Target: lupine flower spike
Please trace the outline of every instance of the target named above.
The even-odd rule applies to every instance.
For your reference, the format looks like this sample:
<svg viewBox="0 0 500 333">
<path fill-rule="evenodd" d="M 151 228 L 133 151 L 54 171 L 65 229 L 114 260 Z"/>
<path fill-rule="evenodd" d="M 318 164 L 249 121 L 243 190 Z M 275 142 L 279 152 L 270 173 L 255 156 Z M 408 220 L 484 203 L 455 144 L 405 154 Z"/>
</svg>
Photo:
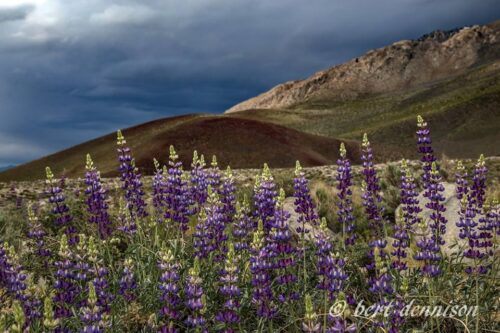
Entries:
<svg viewBox="0 0 500 333">
<path fill-rule="evenodd" d="M 423 185 L 424 189 L 426 189 L 430 181 L 432 165 L 436 160 L 432 146 L 432 141 L 430 135 L 430 131 L 427 124 L 420 115 L 417 118 L 417 124 L 418 128 L 417 132 L 417 140 L 418 152 L 422 155 L 421 160 L 423 164 L 423 170 L 424 172 L 422 176 Z"/>
<path fill-rule="evenodd" d="M 162 307 L 160 311 L 160 317 L 163 318 L 163 326 L 161 327 L 159 332 L 166 333 L 174 333 L 179 331 L 176 327 L 176 323 L 180 318 L 180 313 L 179 308 L 181 301 L 179 294 L 180 290 L 179 285 L 179 278 L 180 280 L 179 271 L 180 267 L 170 249 L 168 249 L 164 245 L 159 254 L 160 258 L 158 264 L 158 266 L 161 272 L 159 287 L 161 294 L 160 299 L 162 303 Z"/>
<path fill-rule="evenodd" d="M 102 240 L 108 237 L 112 234 L 111 223 L 108 211 L 108 206 L 106 192 L 101 182 L 100 174 L 97 170 L 91 158 L 90 154 L 87 154 L 86 166 L 85 183 L 87 186 L 85 193 L 87 197 L 86 201 L 87 205 L 87 211 L 89 215 L 89 222 L 93 224 L 97 225 L 98 233 Z"/>
<path fill-rule="evenodd" d="M 206 320 L 204 316 L 206 308 L 206 298 L 202 284 L 202 280 L 200 276 L 200 267 L 198 259 L 196 257 L 193 266 L 189 271 L 188 277 L 186 283 L 186 287 L 185 291 L 186 297 L 186 305 L 189 310 L 189 314 L 185 322 L 187 326 L 196 331 L 203 332 L 208 332 L 206 328 Z"/>
<path fill-rule="evenodd" d="M 274 225 L 269 235 L 269 241 L 267 245 L 267 250 L 270 257 L 271 257 L 273 270 L 276 275 L 277 293 L 278 302 L 284 302 L 296 300 L 300 297 L 295 287 L 297 283 L 297 277 L 295 273 L 296 259 L 297 250 L 292 241 L 292 237 L 288 222 L 290 215 L 284 208 L 285 193 L 283 189 L 280 189 L 280 193 L 276 204 L 274 220 Z"/>
<path fill-rule="evenodd" d="M 224 268 L 222 271 L 220 279 L 221 286 L 219 290 L 224 297 L 224 301 L 223 308 L 216 316 L 217 321 L 221 322 L 225 327 L 220 332 L 229 333 L 238 332 L 237 328 L 240 321 L 239 313 L 241 292 L 238 285 L 239 281 L 239 268 L 238 257 L 236 256 L 234 247 L 231 242 L 228 247 L 228 252 Z"/>
<path fill-rule="evenodd" d="M 52 207 L 52 212 L 55 218 L 55 224 L 63 229 L 67 236 L 70 244 L 71 245 L 78 243 L 78 237 L 76 234 L 76 228 L 72 225 L 73 217 L 69 212 L 69 208 L 65 202 L 65 197 L 61 188 L 57 183 L 57 181 L 54 177 L 54 175 L 49 167 L 46 167 L 46 182 L 47 188 L 46 192 L 49 197 L 49 203 Z"/>
<path fill-rule="evenodd" d="M 302 328 L 304 332 L 311 333 L 320 332 L 321 325 L 317 322 L 318 317 L 314 310 L 314 308 L 312 300 L 310 295 L 306 293 L 305 298 L 305 311 L 304 320 L 302 324 Z"/>
<path fill-rule="evenodd" d="M 153 160 L 155 171 L 153 178 L 153 185 L 152 183 L 153 191 L 153 197 L 152 201 L 155 212 L 155 216 L 156 220 L 160 224 L 164 222 L 164 210 L 165 200 L 164 187 L 165 181 L 164 177 L 165 177 L 164 171 L 157 159 Z"/>
<path fill-rule="evenodd" d="M 272 267 L 269 253 L 267 249 L 264 228 L 262 221 L 259 219 L 257 230 L 254 234 L 251 249 L 250 268 L 252 275 L 253 296 L 252 301 L 256 309 L 257 316 L 264 319 L 271 319 L 276 315 L 277 311 L 276 305 L 273 301 L 273 293 L 271 287 L 271 278 L 269 272 Z"/>
<path fill-rule="evenodd" d="M 274 179 L 267 164 L 264 164 L 262 175 L 257 178 L 254 189 L 254 204 L 256 208 L 256 218 L 263 221 L 264 231 L 268 236 L 269 231 L 272 229 L 274 221 L 273 221 L 277 195 L 276 186 L 274 182 Z"/>
<path fill-rule="evenodd" d="M 190 211 L 189 213 L 189 193 L 187 181 L 183 176 L 182 162 L 178 161 L 178 156 L 173 146 L 170 146 L 169 157 L 169 165 L 164 188 L 165 207 L 166 211 L 164 216 L 168 224 L 173 228 L 183 233 L 187 232 Z"/>
<path fill-rule="evenodd" d="M 355 230 L 352 202 L 352 174 L 350 161 L 347 157 L 347 152 L 344 143 L 341 143 L 340 150 L 340 157 L 337 161 L 337 173 L 336 178 L 337 182 L 337 193 L 338 201 L 337 205 L 338 209 L 337 215 L 343 231 L 343 238 L 345 246 L 349 246 L 354 244 L 357 237 Z"/>
<path fill-rule="evenodd" d="M 193 154 L 193 158 L 191 166 L 190 179 L 191 199 L 194 206 L 191 213 L 194 215 L 198 214 L 202 206 L 205 202 L 208 195 L 207 191 L 208 183 L 208 177 L 207 172 L 205 169 L 205 163 L 204 156 L 199 157 L 196 149 Z"/>
<path fill-rule="evenodd" d="M 423 237 L 417 241 L 417 246 L 419 249 L 414 259 L 425 262 L 422 268 L 422 272 L 425 276 L 432 277 L 440 275 L 441 271 L 439 264 L 441 257 L 441 246 L 445 243 L 443 236 L 446 231 L 446 223 L 447 221 L 443 214 L 446 209 L 442 203 L 445 199 L 441 193 L 444 191 L 444 187 L 441 183 L 441 178 L 435 162 L 433 162 L 431 168 L 430 176 L 428 181 L 428 185 L 424 194 L 428 201 L 425 206 L 427 208 L 432 212 L 430 216 L 429 231 L 431 235 L 430 237 Z"/>
<path fill-rule="evenodd" d="M 124 262 L 124 265 L 121 278 L 119 282 L 119 292 L 122 296 L 126 302 L 132 302 L 136 297 L 135 291 L 136 292 L 137 285 L 134 273 L 134 263 L 131 258 L 127 258 Z"/>
<path fill-rule="evenodd" d="M 146 204 L 143 198 L 145 194 L 143 190 L 143 185 L 141 179 L 141 175 L 135 165 L 135 161 L 132 157 L 130 148 L 126 146 L 126 141 L 121 131 L 117 130 L 117 141 L 120 166 L 118 167 L 121 174 L 122 188 L 124 190 L 126 202 L 132 218 L 141 218 L 147 216 L 146 208 Z"/>
</svg>

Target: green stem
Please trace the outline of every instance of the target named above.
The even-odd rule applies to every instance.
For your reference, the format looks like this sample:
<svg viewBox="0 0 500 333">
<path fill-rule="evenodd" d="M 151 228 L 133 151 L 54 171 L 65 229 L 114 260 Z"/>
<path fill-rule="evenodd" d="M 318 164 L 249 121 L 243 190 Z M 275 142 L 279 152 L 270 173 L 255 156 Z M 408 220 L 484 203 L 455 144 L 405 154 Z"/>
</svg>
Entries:
<svg viewBox="0 0 500 333">
<path fill-rule="evenodd" d="M 302 227 L 302 239 L 303 259 L 303 279 L 304 295 L 305 295 L 307 290 L 307 286 L 306 281 L 307 281 L 306 262 L 306 256 L 305 237 L 305 224 L 303 220 Z"/>
<path fill-rule="evenodd" d="M 327 307 L 328 307 L 328 291 L 325 290 L 324 295 L 324 313 L 323 326 L 323 330 L 322 328 L 323 333 L 326 333 L 327 321 L 328 311 L 329 311 Z"/>
<path fill-rule="evenodd" d="M 476 279 L 475 277 L 476 287 L 476 307 L 479 308 L 479 286 L 478 275 L 476 272 Z M 475 332 L 478 333 L 479 333 L 479 310 L 478 313 L 476 315 L 476 325 Z"/>
</svg>

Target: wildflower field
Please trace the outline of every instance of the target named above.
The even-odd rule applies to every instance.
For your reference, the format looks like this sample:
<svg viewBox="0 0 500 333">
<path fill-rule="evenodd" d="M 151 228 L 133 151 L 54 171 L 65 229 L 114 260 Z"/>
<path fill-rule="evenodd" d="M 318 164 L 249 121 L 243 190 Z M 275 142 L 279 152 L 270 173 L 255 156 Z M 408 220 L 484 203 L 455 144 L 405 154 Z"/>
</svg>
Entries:
<svg viewBox="0 0 500 333">
<path fill-rule="evenodd" d="M 455 195 L 461 201 L 454 221 L 446 218 L 442 163 L 436 157 L 432 148 L 431 134 L 425 121 L 418 116 L 416 134 L 421 170 L 413 170 L 407 161 L 402 161 L 397 178 L 397 196 L 391 195 L 374 165 L 372 148 L 365 134 L 362 143 L 362 166 L 357 175 L 342 144 L 333 180 L 335 197 L 328 214 L 311 190 L 311 184 L 298 161 L 290 190 L 279 188 L 271 170 L 265 164 L 250 192 L 238 189 L 230 167 L 221 172 L 215 157 L 207 167 L 203 156 L 195 152 L 190 167 L 180 164 L 174 147 L 170 147 L 168 166 L 152 161 L 156 168 L 151 187 L 146 188 L 123 135 L 118 131 L 118 164 L 121 188 L 112 197 L 91 157 L 87 155 L 83 194 L 75 199 L 65 185 L 47 166 L 44 196 L 6 214 L 0 235 L 0 331 L 5 332 L 438 332 L 500 332 L 498 242 L 500 229 L 498 193 L 488 190 L 488 171 L 483 155 L 471 166 L 458 163 L 454 169 Z M 356 208 L 354 177 L 361 179 L 360 207 Z M 23 237 L 9 237 L 6 223 L 18 229 Z M 454 240 L 443 236 L 452 225 L 459 230 Z M 287 196 L 293 196 L 292 212 L 285 203 Z M 388 204 L 396 211 L 388 214 Z M 387 203 L 394 196 L 398 202 Z"/>
</svg>

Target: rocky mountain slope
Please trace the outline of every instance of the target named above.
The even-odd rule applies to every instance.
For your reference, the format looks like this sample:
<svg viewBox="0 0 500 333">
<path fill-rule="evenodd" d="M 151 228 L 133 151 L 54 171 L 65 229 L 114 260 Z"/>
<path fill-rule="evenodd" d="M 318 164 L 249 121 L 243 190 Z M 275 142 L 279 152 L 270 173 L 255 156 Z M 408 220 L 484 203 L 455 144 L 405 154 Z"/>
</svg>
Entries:
<svg viewBox="0 0 500 333">
<path fill-rule="evenodd" d="M 319 72 L 304 80 L 287 82 L 273 88 L 267 92 L 236 105 L 226 112 L 230 113 L 252 109 L 261 109 L 288 108 L 308 102 L 328 99 L 332 103 L 358 99 L 370 95 L 406 90 L 464 73 L 471 68 L 494 60 L 498 60 L 500 55 L 500 20 L 488 25 L 467 27 L 449 32 L 435 32 L 424 36 L 417 40 L 405 40 L 397 42 L 389 46 L 371 51 L 344 64 Z"/>
<path fill-rule="evenodd" d="M 447 32 L 437 31 L 413 41 L 402 41 L 381 49 L 377 49 L 347 63 L 316 74 L 305 80 L 286 83 L 230 109 L 227 114 L 279 124 L 309 133 L 350 140 L 359 140 L 364 132 L 368 133 L 372 140 L 394 151 L 393 158 L 415 158 L 415 121 L 418 114 L 423 115 L 429 122 L 435 147 L 438 153 L 454 158 L 476 158 L 481 153 L 491 156 L 500 155 L 500 67 L 500 20 L 487 25 L 459 29 Z"/>
</svg>

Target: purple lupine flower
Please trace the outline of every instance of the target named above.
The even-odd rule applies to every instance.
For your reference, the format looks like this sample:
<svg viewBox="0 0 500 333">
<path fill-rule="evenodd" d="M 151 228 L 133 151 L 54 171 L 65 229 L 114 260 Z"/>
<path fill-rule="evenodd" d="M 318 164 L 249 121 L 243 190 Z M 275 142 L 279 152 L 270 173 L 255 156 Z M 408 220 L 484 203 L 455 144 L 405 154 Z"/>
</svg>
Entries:
<svg viewBox="0 0 500 333">
<path fill-rule="evenodd" d="M 418 215 L 422 210 L 419 206 L 418 195 L 415 182 L 406 160 L 402 160 L 402 172 L 400 190 L 400 197 L 401 207 L 398 213 L 398 217 L 394 226 L 394 236 L 392 256 L 392 267 L 400 271 L 406 270 L 407 266 L 406 259 L 408 254 L 406 249 L 409 247 L 410 241 L 410 236 L 414 225 L 420 222 L 420 219 Z"/>
<path fill-rule="evenodd" d="M 175 260 L 174 256 L 170 249 L 167 250 L 164 245 L 159 254 L 160 258 L 158 264 L 158 266 L 161 272 L 159 287 L 161 293 L 160 300 L 162 303 L 162 307 L 160 311 L 160 315 L 163 319 L 164 323 L 158 332 L 168 332 L 170 333 L 179 332 L 175 324 L 180 318 L 179 308 L 181 301 L 179 294 L 180 290 L 179 285 L 179 272 L 180 266 Z"/>
<path fill-rule="evenodd" d="M 219 192 L 219 191 L 221 184 L 221 174 L 220 170 L 218 166 L 217 159 L 215 155 L 213 155 L 212 158 L 211 166 L 210 167 L 207 171 L 207 185 L 211 186 L 213 190 Z"/>
<path fill-rule="evenodd" d="M 475 166 L 474 170 L 472 183 L 470 188 L 470 192 L 471 204 L 473 204 L 476 209 L 476 213 L 480 213 L 485 201 L 486 189 L 486 184 L 487 174 L 488 170 L 485 163 L 484 155 L 481 154 Z"/>
<path fill-rule="evenodd" d="M 366 215 L 372 230 L 372 236 L 369 242 L 370 251 L 368 255 L 370 262 L 367 266 L 370 274 L 368 280 L 370 286 L 369 291 L 376 296 L 376 304 L 381 307 L 387 306 L 389 303 L 387 296 L 393 293 L 391 276 L 387 272 L 383 264 L 387 257 L 385 250 L 387 243 L 384 233 L 383 209 L 381 206 L 381 200 L 379 180 L 374 167 L 372 149 L 365 132 L 362 144 L 363 178 L 362 188 L 363 192 L 362 197 Z M 374 324 L 377 326 L 385 326 L 384 322 L 380 319 L 376 319 Z"/>
<path fill-rule="evenodd" d="M 26 284 L 26 289 L 24 293 L 24 299 L 22 303 L 23 309 L 26 316 L 26 326 L 28 327 L 32 323 L 37 320 L 39 320 L 42 316 L 42 302 L 39 296 L 37 288 L 33 280 L 33 275 L 27 275 Z"/>
<path fill-rule="evenodd" d="M 153 178 L 152 184 L 153 190 L 153 197 L 152 201 L 155 212 L 155 216 L 158 223 L 164 223 L 164 208 L 165 202 L 164 187 L 165 181 L 164 177 L 166 173 L 164 169 L 160 167 L 159 163 L 155 158 L 154 160 L 155 172 Z"/>
<path fill-rule="evenodd" d="M 80 292 L 74 271 L 75 264 L 74 261 L 74 256 L 69 247 L 69 243 L 66 235 L 62 234 L 60 242 L 60 248 L 58 254 L 58 260 L 54 263 L 57 270 L 54 275 L 56 279 L 54 284 L 55 294 L 53 298 L 55 309 L 55 318 L 60 319 L 73 317 L 73 313 L 72 309 L 76 299 Z M 65 331 L 64 323 L 62 320 L 59 327 L 58 327 L 61 332 Z"/>
<path fill-rule="evenodd" d="M 126 140 L 119 129 L 117 132 L 117 141 L 120 166 L 119 165 L 120 177 L 122 184 L 122 188 L 125 193 L 125 197 L 130 214 L 134 218 L 142 218 L 147 216 L 146 208 L 146 204 L 143 198 L 145 194 L 143 190 L 143 184 L 141 180 L 141 175 L 135 165 L 135 161 L 132 157 L 130 148 L 126 146 Z"/>
<path fill-rule="evenodd" d="M 214 256 L 214 260 L 219 262 L 223 260 L 225 251 L 224 246 L 227 236 L 225 233 L 225 229 L 223 209 L 218 195 L 209 184 L 208 191 L 208 198 L 206 203 L 199 215 L 199 221 L 196 226 L 196 230 L 193 235 L 195 239 L 193 243 L 195 250 L 195 255 L 199 258 L 206 258 L 213 254 Z"/>
<path fill-rule="evenodd" d="M 383 216 L 382 217 L 383 209 L 381 203 L 382 199 L 380 193 L 379 179 L 374 168 L 372 147 L 365 132 L 363 139 L 362 148 L 363 175 L 362 190 L 363 205 L 365 208 L 365 214 L 369 223 L 372 232 L 371 241 L 369 242 L 370 250 L 368 255 L 371 259 L 374 259 L 373 254 L 375 248 L 378 248 L 379 255 L 383 258 L 386 256 L 385 249 L 387 242 L 384 237 L 383 233 L 384 229 Z M 376 262 L 372 261 L 367 268 L 372 270 Z"/>
<path fill-rule="evenodd" d="M 72 224 L 73 218 L 69 212 L 69 208 L 65 202 L 65 197 L 63 193 L 62 188 L 58 186 L 57 181 L 54 177 L 54 175 L 49 167 L 46 167 L 46 174 L 47 178 L 46 182 L 47 188 L 46 193 L 49 197 L 49 202 L 52 206 L 51 210 L 55 217 L 55 224 L 60 227 L 64 228 L 64 233 L 68 236 L 69 244 L 73 245 L 78 243 L 78 237 L 76 234 L 76 228 Z"/>
<path fill-rule="evenodd" d="M 124 262 L 123 268 L 119 282 L 119 293 L 127 303 L 132 301 L 136 299 L 136 295 L 135 293 L 137 286 L 136 280 L 134 272 L 134 263 L 131 258 L 127 258 Z"/>
<path fill-rule="evenodd" d="M 121 197 L 119 201 L 119 212 L 118 214 L 119 226 L 117 229 L 124 232 L 126 234 L 131 236 L 137 232 L 137 223 L 136 225 L 135 220 L 132 216 L 128 207 L 128 203 Z"/>
<path fill-rule="evenodd" d="M 206 320 L 204 316 L 206 309 L 206 298 L 202 284 L 202 280 L 200 276 L 199 258 L 195 258 L 193 266 L 190 270 L 187 278 L 185 290 L 186 300 L 186 305 L 189 311 L 188 316 L 184 323 L 189 327 L 197 331 L 208 332 L 206 328 Z"/>
<path fill-rule="evenodd" d="M 381 309 L 385 309 L 385 307 L 390 306 L 390 302 L 389 298 L 394 292 L 392 285 L 392 277 L 387 271 L 384 258 L 380 254 L 382 253 L 383 247 L 375 246 L 373 252 L 373 259 L 375 263 L 374 268 L 373 275 L 369 277 L 368 281 L 369 283 L 369 291 L 377 297 L 375 304 Z M 384 318 L 379 316 L 374 319 L 374 325 L 380 327 L 387 326 L 384 322 Z"/>
<path fill-rule="evenodd" d="M 89 278 L 91 278 L 98 297 L 97 301 L 99 306 L 103 313 L 109 313 L 111 304 L 114 299 L 114 294 L 110 291 L 110 287 L 108 281 L 109 271 L 102 260 L 98 246 L 94 237 L 90 236 L 88 239 L 86 250 L 87 254 L 87 261 L 89 265 L 88 274 L 89 272 Z"/>
<path fill-rule="evenodd" d="M 473 222 L 468 234 L 469 242 L 469 247 L 463 255 L 469 258 L 474 259 L 475 263 L 474 267 L 467 267 L 465 272 L 470 273 L 486 274 L 491 266 L 482 264 L 488 257 L 493 255 L 492 246 L 493 248 L 493 225 L 489 220 L 484 208 L 485 201 L 486 183 L 487 168 L 486 168 L 484 156 L 481 154 L 474 168 L 473 178 L 469 194 L 468 208 L 466 212 L 471 216 L 471 220 L 478 216 L 478 223 Z"/>
<path fill-rule="evenodd" d="M 3 290 L 3 296 L 9 295 L 18 305 L 18 315 L 23 316 L 23 323 L 19 323 L 20 333 L 24 328 L 27 332 L 31 323 L 41 317 L 41 301 L 37 297 L 35 293 L 31 275 L 27 275 L 20 263 L 20 259 L 14 247 L 7 244 L 0 240 L 0 289 Z"/>
<path fill-rule="evenodd" d="M 302 330 L 305 332 L 309 333 L 313 333 L 320 332 L 321 326 L 318 322 L 318 317 L 315 311 L 314 312 L 314 308 L 310 294 L 306 294 L 305 297 L 305 312 L 304 319 L 302 323 Z"/>
<path fill-rule="evenodd" d="M 264 164 L 262 175 L 257 176 L 254 191 L 254 204 L 256 208 L 256 219 L 262 221 L 265 234 L 268 235 L 274 224 L 273 219 L 274 219 L 277 193 L 273 177 L 267 164 Z"/>
<path fill-rule="evenodd" d="M 52 254 L 45 244 L 45 238 L 47 234 L 35 213 L 31 202 L 28 206 L 28 215 L 29 227 L 27 237 L 34 242 L 34 246 L 33 251 L 37 256 L 41 257 L 45 266 L 49 265 L 48 264 L 48 258 Z"/>
<path fill-rule="evenodd" d="M 299 161 L 296 161 L 294 184 L 295 212 L 300 215 L 298 219 L 299 225 L 298 229 L 297 227 L 297 232 L 302 235 L 307 233 L 310 231 L 304 226 L 308 225 L 317 226 L 319 223 L 318 219 L 319 219 L 318 215 L 316 211 L 316 206 L 312 200 L 308 184 L 308 180 L 306 179 L 305 174 L 301 166 Z"/>
<path fill-rule="evenodd" d="M 99 234 L 102 240 L 109 237 L 112 233 L 110 218 L 108 212 L 108 207 L 106 191 L 102 185 L 100 173 L 93 164 L 90 154 L 87 154 L 86 168 L 85 179 L 85 183 L 87 186 L 85 193 L 87 197 L 86 201 L 87 205 L 87 210 L 89 214 L 89 222 L 97 225 Z"/>
<path fill-rule="evenodd" d="M 362 154 L 361 158 L 363 162 L 363 172 L 362 170 L 363 178 L 363 192 L 362 196 L 363 200 L 363 205 L 365 208 L 365 212 L 367 219 L 375 237 L 380 238 L 382 235 L 383 223 L 381 201 L 379 180 L 374 165 L 372 148 L 365 132 L 363 139 L 362 146 Z"/>
<path fill-rule="evenodd" d="M 254 229 L 254 223 L 250 215 L 251 213 L 248 201 L 246 195 L 241 205 L 238 201 L 236 204 L 236 212 L 234 217 L 234 221 L 232 230 L 232 234 L 234 243 L 234 248 L 239 252 L 244 251 L 249 249 L 250 237 L 252 236 Z"/>
<path fill-rule="evenodd" d="M 406 160 L 402 160 L 402 172 L 400 190 L 400 200 L 402 207 L 402 216 L 404 220 L 404 223 L 411 233 L 413 226 L 420 223 L 421 219 L 418 215 L 423 211 L 419 204 L 417 186 L 415 180 L 413 176 Z"/>
<path fill-rule="evenodd" d="M 399 213 L 394 226 L 394 240 L 392 244 L 393 249 L 391 253 L 392 258 L 391 267 L 399 271 L 403 271 L 407 269 L 407 265 L 406 260 L 408 254 L 406 249 L 409 247 L 410 239 L 407 225 L 404 222 L 402 209 L 400 207 Z"/>
<path fill-rule="evenodd" d="M 437 160 L 434 154 L 432 146 L 432 141 L 430 135 L 430 131 L 427 124 L 419 114 L 417 117 L 417 123 L 418 129 L 416 133 L 417 135 L 417 140 L 418 152 L 422 155 L 421 159 L 423 171 L 422 179 L 423 183 L 423 188 L 426 189 L 430 181 L 432 164 Z"/>
<path fill-rule="evenodd" d="M 347 152 L 344 143 L 341 143 L 340 150 L 340 157 L 337 161 L 337 171 L 336 180 L 338 181 L 337 186 L 337 196 L 339 200 L 337 204 L 338 209 L 337 216 L 338 214 L 338 219 L 343 229 L 343 237 L 345 246 L 354 245 L 357 236 L 355 232 L 355 228 L 352 203 L 352 188 L 351 190 L 353 176 L 352 175 L 350 160 L 347 157 Z"/>
<path fill-rule="evenodd" d="M 443 236 L 446 230 L 446 225 L 447 221 L 443 214 L 446 209 L 442 203 L 445 199 L 441 193 L 444 191 L 444 187 L 441 182 L 441 178 L 435 162 L 432 162 L 430 176 L 424 196 L 428 199 L 425 207 L 431 211 L 429 228 L 430 227 L 431 238 L 423 236 L 423 238 L 417 241 L 417 247 L 420 249 L 414 257 L 416 260 L 425 261 L 421 271 L 425 276 L 434 277 L 441 274 L 439 263 L 441 259 L 441 246 L 445 243 Z"/>
<path fill-rule="evenodd" d="M 207 214 L 203 208 L 198 215 L 197 222 L 193 235 L 193 239 L 194 255 L 199 258 L 208 258 L 210 254 L 214 251 L 213 240 L 214 238 L 213 231 L 210 225 L 207 220 Z"/>
<path fill-rule="evenodd" d="M 183 175 L 182 162 L 178 161 L 178 156 L 173 146 L 171 144 L 169 155 L 169 165 L 164 186 L 165 210 L 164 216 L 167 222 L 172 222 L 178 230 L 182 233 L 186 232 L 188 228 L 189 216 L 189 191 L 187 181 Z"/>
<path fill-rule="evenodd" d="M 4 290 L 14 298 L 22 302 L 25 300 L 26 280 L 27 276 L 22 271 L 22 267 L 15 261 L 15 250 L 1 240 L 0 241 L 0 288 Z"/>
<path fill-rule="evenodd" d="M 316 260 L 317 273 L 319 280 L 317 288 L 324 291 L 330 301 L 335 300 L 338 293 L 343 290 L 344 284 L 347 277 L 346 273 L 344 272 L 345 260 L 333 254 L 333 242 L 329 234 L 326 219 L 322 218 L 320 226 L 320 231 L 315 238 L 315 246 L 316 250 L 315 254 Z"/>
<path fill-rule="evenodd" d="M 303 284 L 307 280 L 306 261 L 307 244 L 306 243 L 306 235 L 310 232 L 310 228 L 318 225 L 318 215 L 316 211 L 316 207 L 311 197 L 307 179 L 299 161 L 296 161 L 295 175 L 294 180 L 294 198 L 295 212 L 299 215 L 298 220 L 298 227 L 295 229 L 300 236 L 301 242 L 301 251 L 303 266 Z"/>
<path fill-rule="evenodd" d="M 269 234 L 269 240 L 266 246 L 269 254 L 272 265 L 272 269 L 276 276 L 277 291 L 278 291 L 277 297 L 280 302 L 284 302 L 296 300 L 300 297 L 295 287 L 298 281 L 295 271 L 297 250 L 292 241 L 292 237 L 288 222 L 290 215 L 284 208 L 285 193 L 283 189 L 280 189 L 280 193 L 276 204 L 274 220 L 274 225 Z"/>
<path fill-rule="evenodd" d="M 80 241 L 76 247 L 71 253 L 73 263 L 72 270 L 72 278 L 75 283 L 77 289 L 79 293 L 83 287 L 84 288 L 92 278 L 91 265 L 89 261 L 89 256 L 96 254 L 89 254 L 89 251 L 86 234 L 80 234 Z M 81 306 L 81 303 L 76 305 Z"/>
<path fill-rule="evenodd" d="M 190 181 L 191 197 L 195 206 L 192 209 L 192 214 L 194 215 L 198 214 L 201 208 L 206 201 L 208 196 L 207 187 L 208 187 L 207 172 L 204 168 L 205 168 L 205 162 L 203 154 L 199 159 L 197 151 L 194 151 L 190 174 Z"/>
<path fill-rule="evenodd" d="M 236 190 L 234 178 L 230 167 L 228 166 L 223 176 L 220 191 L 220 199 L 223 206 L 222 211 L 224 224 L 227 225 L 233 222 L 233 217 L 236 211 L 235 204 L 236 199 L 235 198 L 235 194 Z"/>
<path fill-rule="evenodd" d="M 500 205 L 498 199 L 493 199 L 486 205 L 485 206 L 485 221 L 490 227 L 492 231 L 496 231 L 496 235 L 500 235 Z"/>
<path fill-rule="evenodd" d="M 456 180 L 455 182 L 456 184 L 456 194 L 458 199 L 462 201 L 463 197 L 467 197 L 469 193 L 468 173 L 465 167 L 462 162 L 463 161 L 458 161 L 457 164 L 455 176 Z"/>
<path fill-rule="evenodd" d="M 224 303 L 223 308 L 216 316 L 216 320 L 224 325 L 224 328 L 220 332 L 229 333 L 238 332 L 237 327 L 240 321 L 239 313 L 240 304 L 239 300 L 241 293 L 239 286 L 238 288 L 239 276 L 238 258 L 235 254 L 235 250 L 233 245 L 231 242 L 228 247 L 228 252 L 224 268 L 221 273 L 220 281 L 221 285 L 219 289 L 220 294 L 224 296 Z"/>
<path fill-rule="evenodd" d="M 251 250 L 250 265 L 250 270 L 252 274 L 252 285 L 253 289 L 252 302 L 254 304 L 258 316 L 265 319 L 271 319 L 277 314 L 277 308 L 273 300 L 273 292 L 271 286 L 271 278 L 269 272 L 272 267 L 270 260 L 270 256 L 267 249 L 263 224 L 259 219 L 257 231 L 254 234 Z"/>
<path fill-rule="evenodd" d="M 81 333 L 100 333 L 105 332 L 105 329 L 109 326 L 109 322 L 108 316 L 104 314 L 103 308 L 99 305 L 99 296 L 95 286 L 92 282 L 88 282 L 88 300 L 86 305 L 81 309 L 81 313 L 80 318 L 84 326 L 80 332 Z"/>
<path fill-rule="evenodd" d="M 473 208 L 469 199 L 470 194 L 469 192 L 468 173 L 460 160 L 457 164 L 456 181 L 456 193 L 457 197 L 460 201 L 460 208 L 458 214 L 459 218 L 456 224 L 459 229 L 459 237 L 462 239 L 466 239 L 468 240 L 477 224 L 474 219 L 476 215 L 476 211 Z"/>
</svg>

